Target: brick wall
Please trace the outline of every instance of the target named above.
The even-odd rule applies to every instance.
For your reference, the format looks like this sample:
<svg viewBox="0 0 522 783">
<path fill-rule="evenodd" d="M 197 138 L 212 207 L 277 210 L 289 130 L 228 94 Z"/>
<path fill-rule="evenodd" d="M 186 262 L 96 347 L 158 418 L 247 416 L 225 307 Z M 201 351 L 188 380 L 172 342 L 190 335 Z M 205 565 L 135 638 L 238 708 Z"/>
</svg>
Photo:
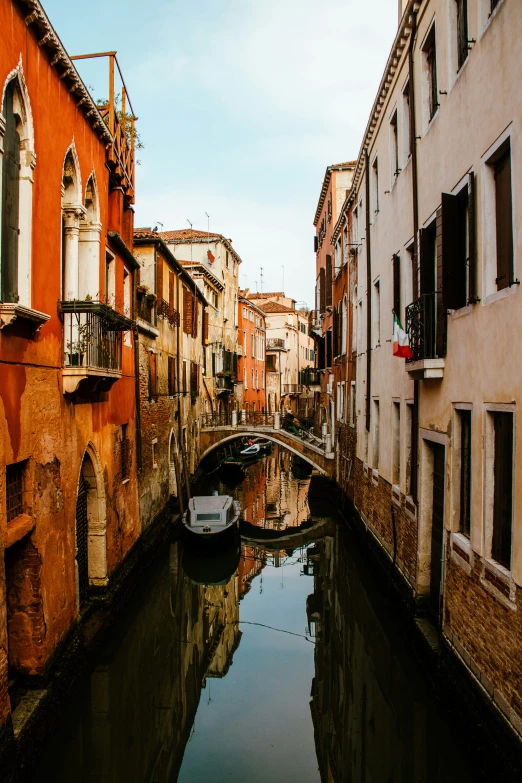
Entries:
<svg viewBox="0 0 522 783">
<path fill-rule="evenodd" d="M 8 693 L 8 664 L 7 651 L 5 647 L 0 647 L 0 730 L 10 715 L 10 705 Z"/>
<path fill-rule="evenodd" d="M 447 561 L 445 584 L 444 635 L 452 645 L 466 666 L 479 681 L 490 697 L 512 723 L 517 731 L 522 735 L 522 614 L 503 604 L 481 584 L 482 560 L 474 555 L 468 574 L 451 556 Z M 515 585 L 514 603 L 520 607 L 522 600 L 522 589 Z"/>
<path fill-rule="evenodd" d="M 337 439 L 336 454 L 337 461 L 336 472 L 337 482 L 341 489 L 353 502 L 354 498 L 354 481 L 356 445 L 356 428 L 344 423 L 336 422 Z"/>
<path fill-rule="evenodd" d="M 380 476 L 375 479 L 371 467 L 366 473 L 362 462 L 356 457 L 354 465 L 354 503 L 357 509 L 363 516 L 368 527 L 391 557 L 393 557 L 394 543 L 392 511 L 392 502 L 394 510 L 396 537 L 396 561 L 397 567 L 409 585 L 415 589 L 416 583 L 417 543 L 417 521 L 406 511 L 406 500 L 402 493 L 395 503 L 392 499 L 392 485 Z"/>
</svg>

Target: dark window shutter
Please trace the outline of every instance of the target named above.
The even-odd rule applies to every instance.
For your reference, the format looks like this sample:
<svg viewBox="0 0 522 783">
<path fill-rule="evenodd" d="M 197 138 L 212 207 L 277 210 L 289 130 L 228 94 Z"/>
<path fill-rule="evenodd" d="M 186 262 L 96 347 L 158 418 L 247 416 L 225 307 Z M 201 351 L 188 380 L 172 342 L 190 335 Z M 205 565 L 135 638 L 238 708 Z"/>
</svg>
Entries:
<svg viewBox="0 0 522 783">
<path fill-rule="evenodd" d="M 318 237 L 316 234 L 314 237 L 314 252 L 317 253 L 319 248 Z"/>
<path fill-rule="evenodd" d="M 394 253 L 393 258 L 393 309 L 399 320 L 401 319 L 400 309 L 401 305 L 400 287 L 401 283 L 400 256 Z"/>
<path fill-rule="evenodd" d="M 156 398 L 157 394 L 157 355 L 151 352 L 149 355 L 149 400 Z"/>
<path fill-rule="evenodd" d="M 476 285 L 476 196 L 475 177 L 474 172 L 470 172 L 468 179 L 468 206 L 467 204 L 468 217 L 468 302 L 478 302 Z"/>
<path fill-rule="evenodd" d="M 187 362 L 183 360 L 183 393 L 187 393 L 188 389 L 187 388 Z"/>
<path fill-rule="evenodd" d="M 193 308 L 192 337 L 197 337 L 198 332 L 199 310 L 199 305 L 196 296 L 192 296 Z"/>
<path fill-rule="evenodd" d="M 321 337 L 318 341 L 318 369 L 324 370 L 326 367 L 326 344 L 325 337 Z"/>
<path fill-rule="evenodd" d="M 18 301 L 18 255 L 19 233 L 19 189 L 20 167 L 20 138 L 16 128 L 16 120 L 13 110 L 13 86 L 7 86 L 3 104 L 3 113 L 6 120 L 6 127 L 4 139 L 4 146 L 2 180 L 2 213 L 0 301 L 13 303 Z"/>
<path fill-rule="evenodd" d="M 508 149 L 495 165 L 495 190 L 497 257 L 497 289 L 501 290 L 512 284 L 513 280 L 513 233 L 512 210 L 511 177 L 511 167 L 510 150 Z"/>
<path fill-rule="evenodd" d="M 443 275 L 444 271 L 443 262 L 443 246 L 442 237 L 443 215 L 442 207 L 438 208 L 436 220 L 436 277 L 435 310 L 435 354 L 438 358 L 446 355 L 446 335 L 447 313 L 444 301 L 444 286 Z"/>
<path fill-rule="evenodd" d="M 208 311 L 205 310 L 203 316 L 203 336 L 202 334 L 204 344 L 208 341 L 209 327 L 209 316 Z"/>
<path fill-rule="evenodd" d="M 174 309 L 174 272 L 170 271 L 169 272 L 169 307 L 171 311 Z"/>
<path fill-rule="evenodd" d="M 431 293 L 435 290 L 434 265 L 433 233 L 431 229 L 420 229 L 419 234 L 420 266 L 420 295 Z"/>
<path fill-rule="evenodd" d="M 326 307 L 326 299 L 325 295 L 326 291 L 325 280 L 325 270 L 322 266 L 320 270 L 319 281 L 319 298 L 320 312 L 324 314 Z"/>
<path fill-rule="evenodd" d="M 183 331 L 187 334 L 192 334 L 192 311 L 193 297 L 188 289 L 184 288 L 183 291 Z"/>
<path fill-rule="evenodd" d="M 446 309 L 456 309 L 466 304 L 466 273 L 465 244 L 462 248 L 462 239 L 465 243 L 465 234 L 460 230 L 461 224 L 459 217 L 459 200 L 457 196 L 442 193 L 441 220 L 441 235 L 437 234 L 438 241 L 437 254 L 437 268 L 439 264 L 439 247 L 441 253 L 443 304 Z"/>
<path fill-rule="evenodd" d="M 494 456 L 494 494 L 492 555 L 495 560 L 506 568 L 511 569 L 512 514 L 513 486 L 513 415 L 509 413 L 494 413 L 494 435 L 495 439 Z"/>
<path fill-rule="evenodd" d="M 162 256 L 158 254 L 157 256 L 156 269 L 156 273 L 157 281 L 156 279 L 157 289 L 156 293 L 158 305 L 162 302 L 163 298 L 163 260 Z"/>
<path fill-rule="evenodd" d="M 328 253 L 326 256 L 325 283 L 325 303 L 326 307 L 331 306 L 332 304 L 332 256 Z"/>
<path fill-rule="evenodd" d="M 468 17 L 467 0 L 457 0 L 457 27 L 458 49 L 458 68 L 461 68 L 468 56 Z"/>
<path fill-rule="evenodd" d="M 332 354 L 333 350 L 332 339 L 333 337 L 331 329 L 326 332 L 326 367 L 328 368 L 332 367 Z"/>
</svg>

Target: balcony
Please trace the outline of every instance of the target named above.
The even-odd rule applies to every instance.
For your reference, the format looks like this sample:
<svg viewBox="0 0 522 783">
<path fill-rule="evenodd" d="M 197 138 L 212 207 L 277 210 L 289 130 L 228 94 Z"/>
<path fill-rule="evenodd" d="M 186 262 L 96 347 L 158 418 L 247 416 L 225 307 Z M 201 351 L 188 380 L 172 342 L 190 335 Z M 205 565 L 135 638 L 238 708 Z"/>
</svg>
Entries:
<svg viewBox="0 0 522 783">
<path fill-rule="evenodd" d="M 305 386 L 311 387 L 314 386 L 320 387 L 321 379 L 321 371 L 315 368 L 310 367 L 300 371 L 299 376 L 300 383 Z"/>
<path fill-rule="evenodd" d="M 109 390 L 122 375 L 122 332 L 131 330 L 134 324 L 129 318 L 113 310 L 104 303 L 92 301 L 75 301 L 60 301 L 59 310 L 64 324 L 64 363 L 62 372 L 64 393 L 71 394 L 80 391 L 87 394 Z"/>
<path fill-rule="evenodd" d="M 157 305 L 157 312 L 158 318 L 163 320 L 168 321 L 169 325 L 172 329 L 180 325 L 180 317 L 179 313 L 175 308 L 171 308 L 168 302 L 164 300 L 160 300 Z"/>
<path fill-rule="evenodd" d="M 412 379 L 442 379 L 444 371 L 444 360 L 446 337 L 446 315 L 444 310 L 437 312 L 437 308 L 443 308 L 442 301 L 438 302 L 437 293 L 423 295 L 406 308 L 406 327 L 413 356 L 406 360 L 406 368 Z"/>
<path fill-rule="evenodd" d="M 234 383 L 232 378 L 228 376 L 222 375 L 224 376 L 217 376 L 215 379 L 215 383 L 216 391 L 223 391 L 234 392 Z"/>
<path fill-rule="evenodd" d="M 284 339 L 278 338 L 268 338 L 266 341 L 266 350 L 286 350 L 286 344 Z"/>
<path fill-rule="evenodd" d="M 156 298 L 153 294 L 141 294 L 138 292 L 136 307 L 136 317 L 149 323 L 153 323 Z"/>
<path fill-rule="evenodd" d="M 301 394 L 303 390 L 302 384 L 282 384 L 282 395 L 294 395 Z"/>
</svg>

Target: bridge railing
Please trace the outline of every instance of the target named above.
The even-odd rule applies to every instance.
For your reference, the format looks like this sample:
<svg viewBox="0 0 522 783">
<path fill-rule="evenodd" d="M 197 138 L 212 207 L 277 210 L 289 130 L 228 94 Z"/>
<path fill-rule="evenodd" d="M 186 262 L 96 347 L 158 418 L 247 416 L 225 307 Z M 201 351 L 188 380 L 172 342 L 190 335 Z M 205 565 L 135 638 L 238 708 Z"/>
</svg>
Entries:
<svg viewBox="0 0 522 783">
<path fill-rule="evenodd" d="M 275 419 L 274 413 L 250 410 L 238 410 L 238 424 L 245 424 L 255 426 L 259 426 L 274 427 Z"/>
<path fill-rule="evenodd" d="M 227 412 L 213 413 L 205 413 L 201 415 L 201 428 L 212 427 L 229 426 L 232 424 L 231 413 Z"/>
</svg>

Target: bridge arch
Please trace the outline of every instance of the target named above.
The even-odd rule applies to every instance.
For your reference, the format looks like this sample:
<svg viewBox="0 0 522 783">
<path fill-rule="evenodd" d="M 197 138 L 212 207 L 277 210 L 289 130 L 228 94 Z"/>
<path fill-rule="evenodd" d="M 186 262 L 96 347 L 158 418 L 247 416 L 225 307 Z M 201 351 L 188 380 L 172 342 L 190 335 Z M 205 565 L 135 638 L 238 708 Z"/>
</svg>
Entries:
<svg viewBox="0 0 522 783">
<path fill-rule="evenodd" d="M 253 430 L 244 429 L 231 435 L 224 436 L 208 447 L 200 456 L 200 463 L 211 453 L 225 444 L 231 441 L 249 437 L 254 438 L 261 437 L 281 446 L 307 462 L 321 474 L 327 476 L 330 474 L 317 462 L 312 459 L 308 454 L 304 454 L 284 441 L 283 439 L 265 431 Z"/>
</svg>

